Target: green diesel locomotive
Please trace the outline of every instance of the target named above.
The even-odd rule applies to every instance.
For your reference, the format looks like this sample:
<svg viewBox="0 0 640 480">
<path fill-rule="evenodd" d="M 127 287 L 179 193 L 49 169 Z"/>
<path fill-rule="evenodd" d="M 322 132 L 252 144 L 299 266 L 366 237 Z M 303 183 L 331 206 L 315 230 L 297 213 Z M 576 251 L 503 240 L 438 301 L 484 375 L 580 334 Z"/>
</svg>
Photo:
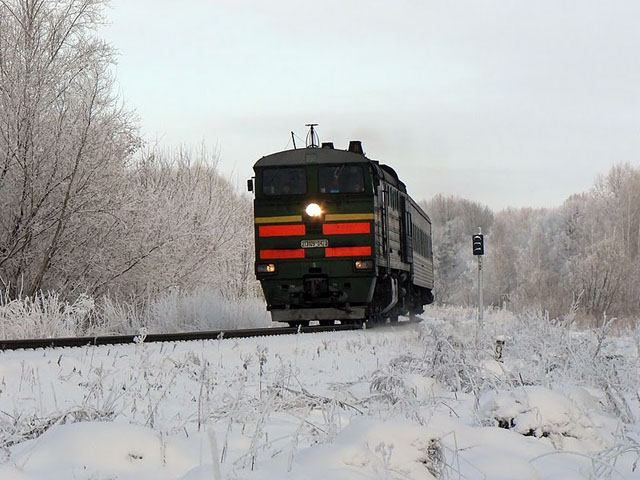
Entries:
<svg viewBox="0 0 640 480">
<path fill-rule="evenodd" d="M 423 306 L 433 301 L 433 269 L 431 223 L 428 216 L 407 193 L 405 185 L 392 168 L 365 157 L 360 141 L 351 141 L 348 150 L 335 149 L 332 143 L 315 144 L 312 130 L 310 144 L 304 148 L 283 151 L 262 157 L 254 166 L 255 178 L 249 181 L 249 189 L 255 192 L 254 206 L 255 226 L 255 271 L 262 288 L 273 321 L 299 325 L 318 320 L 322 326 L 336 322 L 351 323 L 397 321 L 399 315 L 415 315 L 423 312 Z"/>
</svg>

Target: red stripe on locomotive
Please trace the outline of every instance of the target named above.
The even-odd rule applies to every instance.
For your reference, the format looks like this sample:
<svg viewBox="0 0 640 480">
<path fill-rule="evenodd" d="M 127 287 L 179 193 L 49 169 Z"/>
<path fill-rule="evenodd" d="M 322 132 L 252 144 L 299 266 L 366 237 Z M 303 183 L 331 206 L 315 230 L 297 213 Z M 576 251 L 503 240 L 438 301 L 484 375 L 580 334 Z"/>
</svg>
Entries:
<svg viewBox="0 0 640 480">
<path fill-rule="evenodd" d="M 329 223 L 323 224 L 323 234 L 328 235 L 360 234 L 367 234 L 371 233 L 371 224 L 368 222 L 351 222 L 347 223 Z"/>
<path fill-rule="evenodd" d="M 260 259 L 266 260 L 269 259 L 296 259 L 305 258 L 305 253 L 304 249 L 265 249 L 263 250 L 259 250 Z"/>
<path fill-rule="evenodd" d="M 306 229 L 304 224 L 293 224 L 291 225 L 260 225 L 258 229 L 260 238 L 261 237 L 288 236 L 302 236 L 306 234 Z"/>
<path fill-rule="evenodd" d="M 325 248 L 325 257 L 351 257 L 372 256 L 372 250 L 371 246 L 359 246 L 357 247 L 329 247 Z"/>
</svg>

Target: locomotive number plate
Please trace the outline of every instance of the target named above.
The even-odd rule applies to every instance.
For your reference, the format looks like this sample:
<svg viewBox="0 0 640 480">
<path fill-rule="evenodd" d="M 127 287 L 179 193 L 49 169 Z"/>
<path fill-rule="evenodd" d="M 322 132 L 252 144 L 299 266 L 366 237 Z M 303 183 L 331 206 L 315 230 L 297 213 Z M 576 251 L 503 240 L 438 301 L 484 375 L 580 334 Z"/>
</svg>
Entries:
<svg viewBox="0 0 640 480">
<path fill-rule="evenodd" d="M 329 243 L 327 239 L 319 239 L 315 240 L 302 240 L 301 243 L 301 248 L 311 248 L 328 247 Z"/>
</svg>

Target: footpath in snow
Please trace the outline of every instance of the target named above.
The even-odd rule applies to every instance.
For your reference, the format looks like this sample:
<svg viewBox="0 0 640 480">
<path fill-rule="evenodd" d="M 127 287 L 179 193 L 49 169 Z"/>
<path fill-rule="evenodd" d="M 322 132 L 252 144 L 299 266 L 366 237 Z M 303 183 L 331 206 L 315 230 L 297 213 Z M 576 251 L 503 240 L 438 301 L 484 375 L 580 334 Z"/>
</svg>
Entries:
<svg viewBox="0 0 640 480">
<path fill-rule="evenodd" d="M 420 325 L 359 331 L 215 341 L 9 352 L 0 352 L 0 480 L 50 480 L 381 479 L 640 479 L 640 397 L 638 391 L 640 332 L 637 328 L 615 337 L 609 330 L 579 331 L 534 315 L 516 317 L 503 311 L 488 315 L 480 336 L 469 312 L 453 309 L 430 309 Z M 501 358 L 496 357 L 496 340 L 505 341 Z"/>
</svg>

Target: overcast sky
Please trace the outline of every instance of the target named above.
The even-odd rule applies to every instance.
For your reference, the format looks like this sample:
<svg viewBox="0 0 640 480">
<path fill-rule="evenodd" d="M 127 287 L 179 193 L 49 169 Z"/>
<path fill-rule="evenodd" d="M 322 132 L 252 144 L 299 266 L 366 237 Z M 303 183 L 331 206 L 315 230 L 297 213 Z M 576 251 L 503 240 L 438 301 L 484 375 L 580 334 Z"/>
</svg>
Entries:
<svg viewBox="0 0 640 480">
<path fill-rule="evenodd" d="M 556 206 L 571 194 L 589 189 L 597 175 L 620 161 L 640 164 L 640 2 L 636 0 L 541 0 L 531 1 L 481 0 L 431 1 L 324 0 L 320 2 L 216 0 L 113 0 L 108 13 L 111 24 L 101 33 L 120 52 L 117 76 L 122 97 L 138 114 L 145 137 L 167 145 L 206 143 L 219 149 L 221 170 L 241 181 L 252 175 L 251 165 L 262 156 L 286 148 L 292 130 L 304 138 L 305 123 L 317 122 L 321 141 L 333 141 L 338 148 L 345 148 L 350 139 L 360 139 L 368 156 L 393 166 L 415 198 L 426 199 L 437 193 L 460 195 L 498 209 L 509 206 Z"/>
</svg>

